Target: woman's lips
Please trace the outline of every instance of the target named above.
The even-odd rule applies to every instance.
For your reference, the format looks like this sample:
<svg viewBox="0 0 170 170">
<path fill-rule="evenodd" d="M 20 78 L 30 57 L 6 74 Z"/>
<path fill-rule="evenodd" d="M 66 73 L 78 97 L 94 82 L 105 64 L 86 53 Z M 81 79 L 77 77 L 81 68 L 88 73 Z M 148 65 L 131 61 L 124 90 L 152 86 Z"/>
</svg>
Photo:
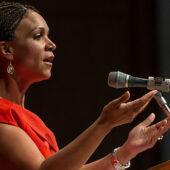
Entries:
<svg viewBox="0 0 170 170">
<path fill-rule="evenodd" d="M 44 63 L 52 67 L 53 64 L 51 62 L 45 61 L 44 62 Z"/>
<path fill-rule="evenodd" d="M 52 67 L 53 64 L 52 63 L 55 57 L 53 56 L 49 56 L 51 57 L 47 57 L 43 60 L 45 64 L 46 64 Z"/>
</svg>

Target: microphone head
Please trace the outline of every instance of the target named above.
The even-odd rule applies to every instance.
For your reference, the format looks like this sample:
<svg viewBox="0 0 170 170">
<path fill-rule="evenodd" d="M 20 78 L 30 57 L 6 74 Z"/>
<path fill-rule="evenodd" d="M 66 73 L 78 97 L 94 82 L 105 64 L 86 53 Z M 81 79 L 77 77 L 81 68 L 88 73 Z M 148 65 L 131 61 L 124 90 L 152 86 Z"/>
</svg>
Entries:
<svg viewBox="0 0 170 170">
<path fill-rule="evenodd" d="M 108 78 L 108 84 L 110 87 L 117 88 L 123 88 L 128 87 L 128 82 L 127 82 L 129 75 L 121 72 L 119 71 L 115 71 L 117 72 L 110 72 Z"/>
</svg>

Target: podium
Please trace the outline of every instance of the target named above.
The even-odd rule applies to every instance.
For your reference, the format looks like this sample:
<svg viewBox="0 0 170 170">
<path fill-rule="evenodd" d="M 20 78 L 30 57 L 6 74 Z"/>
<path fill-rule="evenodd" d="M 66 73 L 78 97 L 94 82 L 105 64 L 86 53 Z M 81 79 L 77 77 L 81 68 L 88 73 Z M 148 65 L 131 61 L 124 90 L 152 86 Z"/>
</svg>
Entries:
<svg viewBox="0 0 170 170">
<path fill-rule="evenodd" d="M 170 160 L 165 162 L 164 162 L 153 167 L 146 170 L 170 170 Z"/>
</svg>

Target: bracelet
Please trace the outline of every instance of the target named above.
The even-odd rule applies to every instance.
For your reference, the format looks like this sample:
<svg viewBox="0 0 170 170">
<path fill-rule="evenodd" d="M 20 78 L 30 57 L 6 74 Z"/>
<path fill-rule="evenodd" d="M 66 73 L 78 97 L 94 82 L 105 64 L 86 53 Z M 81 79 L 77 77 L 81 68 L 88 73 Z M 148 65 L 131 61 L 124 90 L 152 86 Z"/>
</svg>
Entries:
<svg viewBox="0 0 170 170">
<path fill-rule="evenodd" d="M 112 158 L 111 156 L 111 162 L 115 169 L 117 170 L 121 170 L 129 168 L 131 164 L 130 165 L 130 161 L 124 166 L 119 163 L 121 162 L 118 161 L 116 153 L 120 147 L 119 147 L 115 149 L 114 149 L 111 154 Z"/>
</svg>

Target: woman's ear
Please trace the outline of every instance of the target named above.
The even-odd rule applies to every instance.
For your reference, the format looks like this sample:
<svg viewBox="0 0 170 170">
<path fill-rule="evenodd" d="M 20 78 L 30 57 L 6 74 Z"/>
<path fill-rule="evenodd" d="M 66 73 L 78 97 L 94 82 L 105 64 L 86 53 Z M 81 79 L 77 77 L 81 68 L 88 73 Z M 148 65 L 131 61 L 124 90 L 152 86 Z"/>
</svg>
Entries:
<svg viewBox="0 0 170 170">
<path fill-rule="evenodd" d="M 3 41 L 1 41 L 0 44 L 0 55 L 4 58 L 8 60 L 13 60 L 13 49 L 11 45 L 7 42 Z"/>
</svg>

